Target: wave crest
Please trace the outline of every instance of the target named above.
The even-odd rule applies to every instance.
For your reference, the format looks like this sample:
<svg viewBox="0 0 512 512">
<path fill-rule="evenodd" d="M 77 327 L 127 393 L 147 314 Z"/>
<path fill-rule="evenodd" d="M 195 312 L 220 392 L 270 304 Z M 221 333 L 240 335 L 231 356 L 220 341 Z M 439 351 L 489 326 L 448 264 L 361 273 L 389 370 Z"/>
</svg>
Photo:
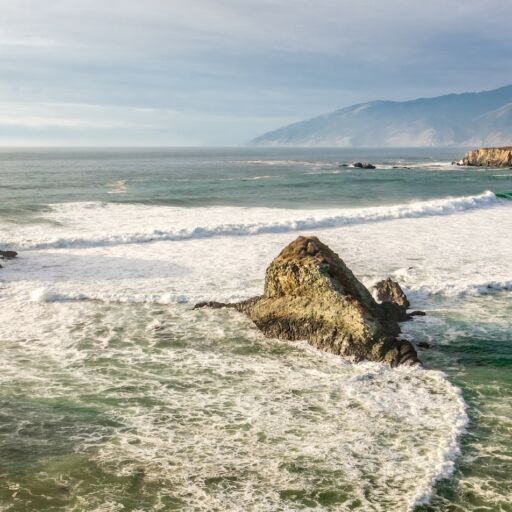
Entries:
<svg viewBox="0 0 512 512">
<path fill-rule="evenodd" d="M 287 210 L 283 209 L 219 207 L 190 209 L 169 207 L 104 203 L 75 203 L 64 205 L 55 205 L 56 212 L 64 208 L 66 213 L 57 218 L 58 222 L 72 229 L 62 229 L 58 236 L 54 230 L 46 230 L 43 237 L 26 237 L 9 245 L 18 249 L 79 248 L 148 243 L 158 241 L 176 241 L 224 236 L 243 236 L 331 228 L 399 219 L 411 219 L 424 217 L 455 214 L 470 210 L 495 206 L 499 201 L 493 192 L 487 191 L 478 195 L 415 202 L 388 206 L 353 209 L 321 210 Z M 119 218 L 124 216 L 134 219 L 115 232 L 109 227 L 110 218 Z M 235 216 L 245 221 L 234 223 L 230 221 Z M 77 226 L 81 229 L 74 229 L 76 224 L 81 222 L 90 223 Z M 98 212 L 91 215 L 91 210 Z"/>
</svg>

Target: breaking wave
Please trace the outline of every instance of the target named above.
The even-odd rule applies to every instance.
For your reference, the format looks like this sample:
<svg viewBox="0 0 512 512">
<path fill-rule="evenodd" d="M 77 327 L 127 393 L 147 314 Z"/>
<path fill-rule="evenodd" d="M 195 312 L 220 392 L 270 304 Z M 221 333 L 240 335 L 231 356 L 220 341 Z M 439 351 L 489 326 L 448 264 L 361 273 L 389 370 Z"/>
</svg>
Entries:
<svg viewBox="0 0 512 512">
<path fill-rule="evenodd" d="M 446 283 L 442 285 L 434 286 L 423 286 L 416 290 L 412 289 L 411 291 L 415 296 L 426 297 L 433 295 L 442 295 L 450 297 L 479 296 L 490 295 L 505 292 L 512 291 L 512 280 L 506 280 L 504 281 L 492 281 L 472 283 Z"/>
<path fill-rule="evenodd" d="M 171 207 L 105 203 L 71 203 L 55 205 L 48 218 L 67 228 L 59 230 L 45 229 L 36 238 L 32 232 L 30 237 L 16 236 L 5 238 L 11 244 L 5 244 L 17 249 L 82 248 L 146 243 L 158 241 L 175 241 L 223 236 L 246 236 L 262 234 L 294 232 L 304 230 L 331 228 L 399 219 L 410 219 L 454 214 L 476 209 L 493 207 L 500 202 L 495 193 L 487 191 L 478 195 L 414 202 L 388 206 L 353 209 L 298 210 L 264 208 L 206 207 L 190 209 Z M 119 231 L 119 219 L 125 219 Z M 115 222 L 116 230 L 111 229 L 111 222 Z M 234 217 L 241 221 L 233 222 Z"/>
</svg>

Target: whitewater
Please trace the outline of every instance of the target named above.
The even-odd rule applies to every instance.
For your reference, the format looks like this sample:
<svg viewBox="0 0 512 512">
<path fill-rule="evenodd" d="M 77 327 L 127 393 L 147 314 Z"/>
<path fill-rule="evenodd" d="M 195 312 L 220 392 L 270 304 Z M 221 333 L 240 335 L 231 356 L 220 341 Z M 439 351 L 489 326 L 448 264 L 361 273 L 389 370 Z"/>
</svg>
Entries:
<svg viewBox="0 0 512 512">
<path fill-rule="evenodd" d="M 183 208 L 169 207 L 155 209 L 151 207 L 104 203 L 73 203 L 50 205 L 51 211 L 41 217 L 51 226 L 43 225 L 38 234 L 32 226 L 27 233 L 18 227 L 5 233 L 5 239 L 10 241 L 9 247 L 19 249 L 30 249 L 104 246 L 121 244 L 142 243 L 164 240 L 172 241 L 223 236 L 239 236 L 270 233 L 277 233 L 326 228 L 404 218 L 418 218 L 436 215 L 447 215 L 468 210 L 496 205 L 497 199 L 493 192 L 487 191 L 479 195 L 363 209 L 325 210 L 289 210 L 265 208 L 244 208 L 222 207 L 195 208 L 193 212 Z M 56 233 L 52 239 L 48 237 L 49 232 Z M 76 235 L 69 236 L 70 227 Z M 233 219 L 240 220 L 233 224 Z M 62 224 L 65 228 L 59 229 Z"/>
<path fill-rule="evenodd" d="M 239 150 L 219 154 L 185 152 L 174 154 L 52 154 L 19 156 L 15 174 L 11 157 L 4 167 L 4 212 L 0 220 L 0 248 L 17 249 L 20 258 L 3 262 L 0 270 L 1 454 L 0 510 L 172 510 L 287 511 L 302 510 L 419 511 L 508 509 L 506 470 L 511 451 L 506 432 L 510 425 L 507 380 L 500 373 L 509 360 L 512 202 L 498 195 L 491 176 L 451 168 L 439 154 L 426 161 L 424 155 L 379 155 L 385 168 L 362 176 L 360 170 L 338 168 L 351 157 L 343 152 L 320 159 L 318 155 L 246 154 Z M 314 234 L 336 251 L 367 287 L 388 275 L 401 282 L 414 307 L 428 314 L 404 325 L 404 337 L 433 347 L 419 352 L 427 367 L 392 369 L 379 364 L 353 364 L 315 350 L 304 343 L 265 339 L 246 317 L 234 311 L 192 310 L 194 303 L 205 300 L 236 301 L 262 293 L 266 265 L 297 234 Z M 21 177 L 27 158 L 45 173 L 60 171 L 45 189 Z M 362 181 L 380 191 L 356 197 Z M 498 171 L 502 192 L 512 177 Z M 462 175 L 475 181 L 455 190 Z M 440 182 L 428 190 L 427 179 Z"/>
</svg>

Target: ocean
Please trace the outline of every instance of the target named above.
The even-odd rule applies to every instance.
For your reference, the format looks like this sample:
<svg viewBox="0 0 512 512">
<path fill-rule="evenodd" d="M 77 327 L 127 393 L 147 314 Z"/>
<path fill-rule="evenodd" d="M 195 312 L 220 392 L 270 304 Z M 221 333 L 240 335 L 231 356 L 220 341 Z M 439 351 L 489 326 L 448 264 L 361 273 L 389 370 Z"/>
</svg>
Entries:
<svg viewBox="0 0 512 512">
<path fill-rule="evenodd" d="M 512 200 L 512 170 L 461 168 L 450 163 L 461 158 L 463 150 L 253 149 L 4 149 L 0 151 L 0 248 L 19 251 L 19 258 L 0 263 L 0 511 L 276 511 L 453 512 L 512 511 L 512 300 Z M 231 310 L 192 310 L 194 303 L 205 300 L 236 301 L 262 293 L 265 268 L 284 246 L 301 234 L 314 234 L 334 249 L 367 287 L 388 275 L 400 282 L 414 307 L 428 313 L 402 325 L 404 336 L 416 343 L 427 342 L 431 348 L 417 350 L 426 368 L 391 368 L 375 363 L 353 364 L 302 343 L 266 339 L 244 315 Z M 353 161 L 372 161 L 376 170 L 351 168 Z"/>
</svg>

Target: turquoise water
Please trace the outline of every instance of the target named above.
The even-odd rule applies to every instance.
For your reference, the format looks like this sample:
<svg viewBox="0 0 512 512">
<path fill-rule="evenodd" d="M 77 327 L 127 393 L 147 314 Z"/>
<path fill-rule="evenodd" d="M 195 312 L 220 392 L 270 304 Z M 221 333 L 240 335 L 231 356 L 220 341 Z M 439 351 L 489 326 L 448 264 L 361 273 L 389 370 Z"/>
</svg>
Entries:
<svg viewBox="0 0 512 512">
<path fill-rule="evenodd" d="M 5 215 L 44 208 L 49 203 L 80 201 L 100 201 L 189 206 L 222 205 L 282 207 L 298 208 L 382 205 L 440 197 L 478 194 L 485 190 L 512 191 L 512 177 L 509 169 L 486 172 L 473 169 L 455 168 L 446 164 L 461 158 L 464 150 L 376 150 L 264 149 L 214 150 L 210 149 L 154 150 L 92 150 L 62 150 L 0 151 L 0 177 L 2 181 L 0 192 L 0 211 Z M 369 161 L 379 164 L 380 169 L 363 171 L 338 166 L 355 161 Z M 124 185 L 120 181 L 130 184 L 124 193 L 114 193 Z"/>
<path fill-rule="evenodd" d="M 0 154 L 0 247 L 18 249 L 21 257 L 0 269 L 0 358 L 3 370 L 0 389 L 0 510 L 210 510 L 511 511 L 512 433 L 512 338 L 510 331 L 512 276 L 511 210 L 512 169 L 465 169 L 450 165 L 463 154 L 456 150 L 335 150 L 259 149 L 91 150 L 3 150 Z M 404 325 L 404 334 L 415 342 L 428 341 L 432 348 L 418 351 L 429 370 L 409 373 L 370 365 L 351 365 L 296 344 L 264 339 L 245 317 L 229 311 L 191 311 L 195 300 L 234 300 L 260 293 L 265 267 L 284 244 L 303 232 L 314 233 L 330 244 L 367 285 L 388 274 L 403 283 L 415 308 L 425 309 L 429 315 Z M 376 171 L 342 166 L 357 161 L 373 161 Z M 462 393 L 469 421 L 459 437 L 464 421 L 458 389 Z"/>
</svg>

